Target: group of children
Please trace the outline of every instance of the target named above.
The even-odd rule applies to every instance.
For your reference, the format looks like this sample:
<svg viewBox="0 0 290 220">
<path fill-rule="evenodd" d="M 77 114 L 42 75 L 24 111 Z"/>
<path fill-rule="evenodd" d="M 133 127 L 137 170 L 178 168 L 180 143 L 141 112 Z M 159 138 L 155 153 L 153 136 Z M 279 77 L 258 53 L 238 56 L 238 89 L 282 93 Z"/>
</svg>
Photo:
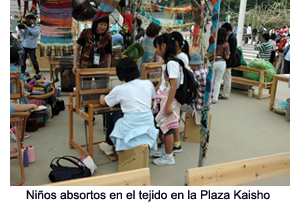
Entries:
<svg viewBox="0 0 290 220">
<path fill-rule="evenodd" d="M 191 68 L 199 84 L 199 95 L 195 103 L 193 103 L 193 108 L 197 107 L 199 111 L 201 110 L 203 93 L 205 89 L 207 71 L 203 64 L 200 54 L 196 52 L 189 54 L 189 45 L 177 31 L 170 34 L 166 33 L 156 37 L 153 42 L 157 53 L 164 61 L 162 68 L 161 80 L 155 88 L 151 81 L 147 80 L 141 80 L 137 65 L 133 59 L 127 57 L 120 60 L 116 67 L 117 77 L 124 83 L 115 87 L 108 95 L 102 95 L 100 98 L 100 104 L 112 107 L 119 103 L 123 114 L 115 113 L 110 116 L 106 139 L 107 143 L 100 148 L 108 154 L 110 154 L 115 146 L 115 151 L 130 150 L 142 144 L 147 144 L 150 148 L 150 155 L 156 158 L 152 161 L 156 165 L 171 165 L 176 163 L 172 152 L 182 152 L 182 147 L 179 140 L 180 136 L 179 124 L 180 118 L 180 105 L 175 98 L 176 91 L 183 82 L 183 70 L 179 63 L 173 60 L 175 57 L 183 61 L 186 68 Z M 159 150 L 157 146 L 157 139 L 158 135 L 160 140 Z"/>
</svg>

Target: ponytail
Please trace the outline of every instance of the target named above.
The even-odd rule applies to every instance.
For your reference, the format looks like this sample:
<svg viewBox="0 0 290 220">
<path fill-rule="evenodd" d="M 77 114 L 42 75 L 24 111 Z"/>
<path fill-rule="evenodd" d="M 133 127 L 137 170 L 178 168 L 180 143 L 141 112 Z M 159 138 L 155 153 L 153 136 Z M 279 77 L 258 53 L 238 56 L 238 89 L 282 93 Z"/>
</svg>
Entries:
<svg viewBox="0 0 290 220">
<path fill-rule="evenodd" d="M 187 41 L 183 38 L 182 34 L 179 34 L 181 33 L 174 31 L 176 32 L 172 32 L 171 35 L 178 43 L 180 47 L 182 52 L 183 52 L 187 55 L 189 60 L 190 60 L 189 51 L 189 45 Z"/>
<path fill-rule="evenodd" d="M 171 58 L 175 57 L 176 53 L 176 45 L 175 40 L 170 34 L 166 33 L 163 34 L 155 38 L 153 43 L 155 48 L 156 48 L 158 44 L 160 48 L 163 43 L 167 44 L 166 45 L 166 50 L 163 58 L 166 64 L 170 59 Z"/>
</svg>

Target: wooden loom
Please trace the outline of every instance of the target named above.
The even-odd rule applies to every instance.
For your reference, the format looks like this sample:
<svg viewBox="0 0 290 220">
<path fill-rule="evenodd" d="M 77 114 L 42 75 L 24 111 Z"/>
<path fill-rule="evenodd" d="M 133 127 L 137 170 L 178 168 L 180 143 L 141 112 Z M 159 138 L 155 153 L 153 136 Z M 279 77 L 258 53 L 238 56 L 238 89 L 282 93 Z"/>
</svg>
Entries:
<svg viewBox="0 0 290 220">
<path fill-rule="evenodd" d="M 93 159 L 93 145 L 99 144 L 104 141 L 97 142 L 93 142 L 93 125 L 94 115 L 103 114 L 107 114 L 121 110 L 118 108 L 102 107 L 98 98 L 95 100 L 87 101 L 83 101 L 82 98 L 84 96 L 94 94 L 108 94 L 111 90 L 110 88 L 98 89 L 90 89 L 84 90 L 82 87 L 82 78 L 90 78 L 94 77 L 96 79 L 104 77 L 108 78 L 109 77 L 116 76 L 116 68 L 93 68 L 89 69 L 78 69 L 76 76 L 76 92 L 69 95 L 69 145 L 70 149 L 75 148 L 81 152 L 85 157 L 90 155 Z M 87 144 L 78 144 L 73 138 L 73 113 L 74 113 L 82 117 L 85 121 L 85 127 L 88 124 L 89 131 L 88 136 L 88 140 Z M 108 156 L 112 161 L 118 159 L 114 156 Z M 86 112 L 82 110 L 84 106 L 88 106 L 88 111 Z M 87 145 L 87 151 L 83 147 Z M 75 98 L 75 106 L 74 103 L 73 98 Z"/>
</svg>

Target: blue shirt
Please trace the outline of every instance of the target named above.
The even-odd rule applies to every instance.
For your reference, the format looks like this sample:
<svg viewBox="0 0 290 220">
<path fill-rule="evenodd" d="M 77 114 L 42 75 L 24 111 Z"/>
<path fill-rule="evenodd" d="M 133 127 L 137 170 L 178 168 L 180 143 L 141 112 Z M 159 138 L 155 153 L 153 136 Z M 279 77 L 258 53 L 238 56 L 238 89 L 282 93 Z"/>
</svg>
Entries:
<svg viewBox="0 0 290 220">
<path fill-rule="evenodd" d="M 23 39 L 21 44 L 24 48 L 35 49 L 37 48 L 37 42 L 41 29 L 39 26 L 32 26 L 25 29 L 20 29 L 19 32 L 20 35 Z"/>
<path fill-rule="evenodd" d="M 122 35 L 118 33 L 114 35 L 112 35 L 112 42 L 113 46 L 115 46 L 119 44 L 124 43 L 124 39 Z"/>
</svg>

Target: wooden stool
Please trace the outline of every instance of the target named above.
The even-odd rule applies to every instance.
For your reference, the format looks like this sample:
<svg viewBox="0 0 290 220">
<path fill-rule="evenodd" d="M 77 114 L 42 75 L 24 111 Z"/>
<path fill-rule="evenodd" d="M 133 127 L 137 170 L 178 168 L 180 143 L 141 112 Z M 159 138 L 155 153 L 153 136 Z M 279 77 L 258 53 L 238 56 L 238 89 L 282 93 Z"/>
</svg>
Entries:
<svg viewBox="0 0 290 220">
<path fill-rule="evenodd" d="M 200 124 L 197 124 L 195 121 L 195 117 L 193 117 L 189 114 L 186 114 L 185 123 L 184 138 L 184 142 L 190 142 L 199 143 L 200 141 Z M 208 128 L 209 132 L 210 131 L 211 123 L 211 115 L 209 115 Z"/>
<path fill-rule="evenodd" d="M 149 150 L 148 145 L 141 145 L 131 150 L 126 150 L 118 152 L 118 172 L 123 171 L 131 170 L 148 167 L 149 155 Z"/>
</svg>

